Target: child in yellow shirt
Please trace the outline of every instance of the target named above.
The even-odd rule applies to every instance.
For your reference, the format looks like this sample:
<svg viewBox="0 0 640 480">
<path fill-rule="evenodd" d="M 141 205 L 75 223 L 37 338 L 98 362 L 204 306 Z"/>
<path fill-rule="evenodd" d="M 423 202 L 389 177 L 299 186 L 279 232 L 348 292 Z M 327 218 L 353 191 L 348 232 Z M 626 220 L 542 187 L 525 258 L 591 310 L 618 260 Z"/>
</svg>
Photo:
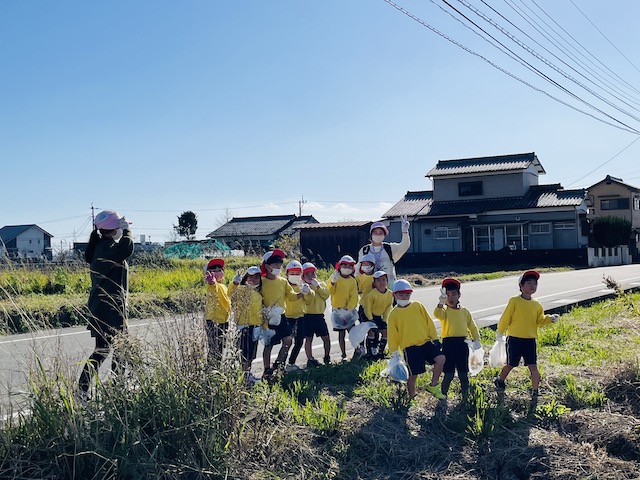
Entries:
<svg viewBox="0 0 640 480">
<path fill-rule="evenodd" d="M 453 278 L 446 278 L 441 285 L 441 294 L 437 305 L 434 311 L 434 317 L 441 322 L 442 351 L 446 358 L 445 364 L 443 369 L 444 375 L 441 388 L 443 395 L 447 395 L 451 383 L 457 370 L 463 398 L 467 397 L 469 385 L 468 373 L 469 369 L 469 349 L 465 339 L 470 334 L 473 341 L 474 350 L 481 348 L 479 333 L 477 326 L 473 319 L 469 310 L 459 304 L 460 294 L 460 282 Z"/>
<path fill-rule="evenodd" d="M 356 279 L 354 277 L 355 261 L 350 255 L 345 255 L 336 263 L 336 270 L 330 278 L 329 289 L 331 300 L 333 329 L 338 332 L 342 360 L 346 360 L 346 345 L 345 340 L 346 334 L 353 326 L 357 317 L 358 291 Z"/>
<path fill-rule="evenodd" d="M 317 281 L 317 269 L 313 263 L 307 262 L 302 265 L 304 282 L 310 286 L 314 293 L 311 303 L 307 304 L 304 317 L 305 352 L 307 356 L 307 367 L 316 367 L 320 363 L 313 357 L 312 350 L 313 336 L 318 336 L 322 339 L 324 350 L 323 360 L 325 365 L 330 365 L 330 352 L 331 344 L 328 329 L 324 315 L 327 300 L 330 296 L 329 290 L 324 282 Z"/>
<path fill-rule="evenodd" d="M 205 308 L 205 312 L 204 316 L 208 350 L 208 358 L 211 359 L 216 355 L 219 359 L 222 355 L 224 334 L 228 328 L 231 309 L 231 304 L 227 288 L 222 282 L 224 278 L 224 267 L 225 263 L 222 258 L 213 258 L 205 266 L 206 295 Z"/>
<path fill-rule="evenodd" d="M 504 390 L 506 386 L 505 381 L 511 370 L 519 365 L 521 358 L 530 371 L 532 387 L 531 392 L 534 397 L 538 395 L 540 380 L 540 375 L 537 365 L 537 345 L 536 341 L 538 327 L 551 323 L 557 322 L 559 318 L 558 314 L 550 315 L 545 315 L 542 305 L 531 296 L 537 291 L 538 280 L 541 275 L 533 269 L 524 273 L 519 279 L 520 295 L 510 298 L 508 304 L 499 321 L 497 328 L 497 338 L 501 341 L 506 334 L 507 364 L 503 367 L 499 375 L 494 382 L 498 390 Z"/>
<path fill-rule="evenodd" d="M 389 348 L 393 355 L 399 355 L 398 350 L 402 350 L 409 373 L 407 384 L 408 393 L 410 398 L 415 397 L 417 376 L 426 372 L 426 363 L 433 365 L 430 385 L 425 389 L 439 399 L 445 399 L 438 383 L 443 369 L 446 358 L 442 353 L 435 325 L 423 304 L 417 301 L 411 301 L 412 287 L 408 281 L 401 279 L 394 282 L 393 293 L 396 301 L 396 305 L 389 314 L 388 331 Z"/>
<path fill-rule="evenodd" d="M 376 328 L 369 330 L 366 342 L 367 359 L 383 359 L 387 341 L 387 320 L 393 306 L 393 294 L 388 288 L 388 277 L 386 272 L 380 270 L 374 273 L 373 288 L 365 297 L 364 304 L 364 314 L 367 321 L 375 322 Z"/>
</svg>

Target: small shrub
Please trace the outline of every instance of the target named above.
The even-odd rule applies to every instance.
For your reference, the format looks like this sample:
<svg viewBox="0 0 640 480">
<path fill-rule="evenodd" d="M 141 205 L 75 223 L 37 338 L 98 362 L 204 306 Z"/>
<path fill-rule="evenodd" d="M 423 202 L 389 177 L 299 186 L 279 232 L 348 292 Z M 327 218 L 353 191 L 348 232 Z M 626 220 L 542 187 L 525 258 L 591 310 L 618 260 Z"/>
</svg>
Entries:
<svg viewBox="0 0 640 480">
<path fill-rule="evenodd" d="M 548 426 L 558 420 L 560 416 L 571 411 L 570 408 L 558 402 L 553 398 L 549 403 L 538 405 L 535 410 L 534 417 L 539 425 L 544 426 Z"/>
</svg>

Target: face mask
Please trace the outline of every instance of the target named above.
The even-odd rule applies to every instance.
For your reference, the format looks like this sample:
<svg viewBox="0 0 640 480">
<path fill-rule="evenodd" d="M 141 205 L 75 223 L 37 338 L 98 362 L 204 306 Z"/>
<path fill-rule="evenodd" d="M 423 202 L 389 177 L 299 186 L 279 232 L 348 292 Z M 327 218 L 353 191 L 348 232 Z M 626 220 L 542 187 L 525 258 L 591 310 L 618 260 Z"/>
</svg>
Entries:
<svg viewBox="0 0 640 480">
<path fill-rule="evenodd" d="M 271 269 L 271 274 L 275 276 L 279 276 L 281 272 L 281 269 L 279 268 L 275 268 Z"/>
<path fill-rule="evenodd" d="M 398 306 L 403 307 L 407 306 L 411 301 L 410 299 L 396 299 L 396 302 Z"/>
<path fill-rule="evenodd" d="M 373 266 L 361 266 L 361 270 L 365 273 L 371 273 L 373 270 Z"/>
<path fill-rule="evenodd" d="M 289 282 L 296 285 L 300 285 L 302 282 L 302 276 L 300 275 L 289 275 L 288 278 Z"/>
<path fill-rule="evenodd" d="M 372 239 L 373 243 L 379 244 L 382 243 L 385 237 L 385 235 L 372 235 Z"/>
<path fill-rule="evenodd" d="M 120 229 L 116 229 L 116 233 L 112 236 L 112 239 L 117 242 L 118 241 L 120 240 L 123 235 L 123 230 L 119 228 Z"/>
<path fill-rule="evenodd" d="M 346 267 L 341 267 L 340 269 L 340 273 L 344 276 L 348 276 L 352 274 L 354 269 Z"/>
</svg>

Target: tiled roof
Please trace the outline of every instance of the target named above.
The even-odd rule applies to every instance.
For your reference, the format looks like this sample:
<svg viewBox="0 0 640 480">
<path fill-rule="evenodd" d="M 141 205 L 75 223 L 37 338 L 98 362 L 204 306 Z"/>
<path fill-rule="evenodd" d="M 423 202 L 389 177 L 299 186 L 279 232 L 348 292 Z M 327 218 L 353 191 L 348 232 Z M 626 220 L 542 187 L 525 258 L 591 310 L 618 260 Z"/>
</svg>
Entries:
<svg viewBox="0 0 640 480">
<path fill-rule="evenodd" d="M 310 224 L 316 224 L 319 222 L 312 216 L 300 216 L 295 218 L 295 220 L 281 233 L 287 235 L 291 235 L 295 233 L 300 228 L 305 225 Z"/>
<path fill-rule="evenodd" d="M 604 183 L 609 184 L 614 183 L 622 186 L 629 189 L 631 191 L 636 192 L 640 191 L 637 187 L 632 186 L 623 182 L 621 178 L 614 177 L 608 174 L 604 179 L 587 188 L 588 191 L 599 185 Z"/>
<path fill-rule="evenodd" d="M 516 197 L 493 198 L 457 201 L 432 202 L 427 199 L 425 194 L 422 209 L 417 213 L 406 213 L 413 210 L 416 200 L 408 195 L 412 193 L 416 194 L 420 193 L 429 194 L 433 192 L 410 192 L 387 212 L 383 216 L 387 218 L 403 215 L 432 217 L 437 216 L 447 216 L 471 214 L 476 214 L 490 211 L 511 210 L 521 210 L 535 208 L 545 208 L 571 206 L 575 207 L 580 205 L 585 200 L 586 194 L 585 189 L 563 190 L 559 184 L 532 186 L 524 196 Z"/>
<path fill-rule="evenodd" d="M 499 156 L 446 160 L 439 160 L 436 166 L 429 171 L 426 175 L 428 177 L 435 177 L 464 174 L 485 173 L 513 171 L 519 171 L 527 169 L 532 164 L 536 167 L 539 174 L 544 174 L 545 170 L 539 162 L 534 152 L 530 153 L 506 155 Z"/>
<path fill-rule="evenodd" d="M 7 243 L 15 238 L 22 233 L 31 228 L 34 227 L 42 231 L 46 236 L 52 237 L 52 235 L 42 229 L 35 224 L 29 224 L 27 225 L 21 225 L 5 226 L 0 229 L 0 237 L 3 242 Z"/>
<path fill-rule="evenodd" d="M 287 232 L 294 233 L 288 230 L 293 226 L 298 227 L 298 223 L 315 222 L 315 218 L 311 216 L 305 216 L 299 217 L 294 214 L 290 215 L 265 216 L 245 217 L 234 217 L 228 222 L 207 235 L 208 238 L 227 237 L 258 236 L 265 236 L 276 235 Z"/>
<path fill-rule="evenodd" d="M 310 223 L 298 226 L 298 228 L 302 230 L 331 228 L 352 228 L 365 227 L 369 226 L 373 222 L 369 221 L 352 221 L 350 222 L 340 222 L 318 223 Z"/>
<path fill-rule="evenodd" d="M 408 191 L 403 200 L 397 203 L 382 216 L 385 217 L 398 217 L 402 215 L 413 216 L 421 215 L 424 211 L 428 212 L 430 207 L 433 202 L 433 191 Z"/>
</svg>

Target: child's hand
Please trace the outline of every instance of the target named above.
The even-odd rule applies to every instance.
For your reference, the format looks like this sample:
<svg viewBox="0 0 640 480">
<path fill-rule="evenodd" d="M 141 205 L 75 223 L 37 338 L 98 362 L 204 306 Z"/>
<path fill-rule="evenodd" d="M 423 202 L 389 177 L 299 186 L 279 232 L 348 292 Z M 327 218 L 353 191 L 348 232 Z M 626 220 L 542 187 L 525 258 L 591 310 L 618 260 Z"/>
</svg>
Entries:
<svg viewBox="0 0 640 480">
<path fill-rule="evenodd" d="M 207 283 L 207 284 L 212 285 L 216 283 L 215 275 L 213 271 L 207 271 L 205 274 L 205 279 Z"/>
<path fill-rule="evenodd" d="M 446 294 L 446 288 L 444 287 L 442 287 L 440 291 L 439 304 L 444 305 L 446 302 L 447 297 Z"/>
<path fill-rule="evenodd" d="M 551 316 L 550 314 L 551 320 L 554 323 L 558 322 L 559 318 L 559 314 L 552 314 Z"/>
<path fill-rule="evenodd" d="M 234 284 L 239 285 L 241 283 L 243 275 L 243 270 L 241 269 L 239 270 L 237 270 L 236 274 L 233 278 L 233 283 L 236 283 Z"/>
<path fill-rule="evenodd" d="M 305 295 L 309 294 L 311 290 L 308 284 L 304 283 L 303 284 L 301 287 L 301 292 L 304 296 Z"/>
<path fill-rule="evenodd" d="M 474 351 L 479 350 L 482 348 L 480 340 L 476 340 L 472 342 L 473 349 Z"/>
<path fill-rule="evenodd" d="M 410 224 L 408 220 L 406 215 L 402 215 L 401 218 L 401 230 L 403 234 L 405 233 L 409 233 L 409 230 Z"/>
<path fill-rule="evenodd" d="M 337 270 L 332 274 L 331 279 L 331 281 L 334 285 L 337 281 L 339 276 L 339 274 Z"/>
<path fill-rule="evenodd" d="M 313 278 L 315 279 L 312 279 L 311 285 L 316 288 L 320 287 L 319 286 L 319 283 L 317 279 Z"/>
<path fill-rule="evenodd" d="M 497 331 L 496 337 L 496 341 L 501 342 L 501 343 L 505 341 L 504 335 L 502 333 L 498 332 Z"/>
</svg>

